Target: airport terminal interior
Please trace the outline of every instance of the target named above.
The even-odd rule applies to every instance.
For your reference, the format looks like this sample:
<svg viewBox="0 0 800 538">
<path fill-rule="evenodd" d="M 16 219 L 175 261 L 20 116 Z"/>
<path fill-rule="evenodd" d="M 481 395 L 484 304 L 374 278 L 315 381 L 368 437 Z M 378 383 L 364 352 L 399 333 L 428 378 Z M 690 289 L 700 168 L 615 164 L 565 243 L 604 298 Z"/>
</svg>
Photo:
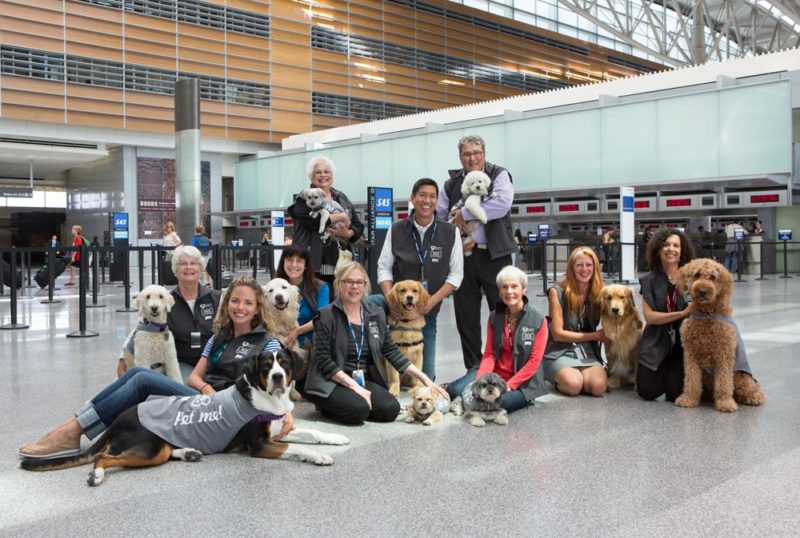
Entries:
<svg viewBox="0 0 800 538">
<path fill-rule="evenodd" d="M 0 0 L 0 326 L 2 407 L 0 453 L 0 536 L 171 536 L 215 532 L 277 536 L 405 536 L 448 534 L 534 536 L 794 536 L 800 495 L 800 415 L 791 397 L 800 381 L 794 355 L 800 344 L 800 189 L 800 12 L 794 0 L 274 0 Z M 390 223 L 409 217 L 412 183 L 427 176 L 442 186 L 450 171 L 461 169 L 459 138 L 476 133 L 486 141 L 482 157 L 510 171 L 515 195 L 508 216 L 522 246 L 515 264 L 527 272 L 529 302 L 547 314 L 546 288 L 564 276 L 567 255 L 575 245 L 588 245 L 601 255 L 607 281 L 631 287 L 640 311 L 645 239 L 657 228 L 683 229 L 701 257 L 723 260 L 726 246 L 735 245 L 738 263 L 732 303 L 753 372 L 766 393 L 766 404 L 721 414 L 708 403 L 687 410 L 665 401 L 645 402 L 630 387 L 597 396 L 566 397 L 552 389 L 532 406 L 513 413 L 507 426 L 472 427 L 450 413 L 432 427 L 398 422 L 348 427 L 325 420 L 307 400 L 296 404 L 297 425 L 346 435 L 349 445 L 317 447 L 336 461 L 331 467 L 224 454 L 147 469 L 113 470 L 98 489 L 85 484 L 89 466 L 37 474 L 19 468 L 19 447 L 39 438 L 116 378 L 117 359 L 137 316 L 126 308 L 145 285 L 163 281 L 170 269 L 160 261 L 169 222 L 186 244 L 201 224 L 218 256 L 217 290 L 246 273 L 267 284 L 271 254 L 292 240 L 295 223 L 287 209 L 309 182 L 308 162 L 323 155 L 335 164 L 333 187 L 347 194 L 366 231 L 354 241 L 357 261 L 375 261 Z M 452 298 L 446 298 L 438 319 L 437 382 L 449 382 L 465 373 Z M 70 251 L 73 225 L 81 225 L 97 272 L 85 289 L 71 285 L 67 262 L 50 257 Z M 604 233 L 617 244 L 603 250 Z M 490 312 L 482 304 L 481 327 Z"/>
</svg>

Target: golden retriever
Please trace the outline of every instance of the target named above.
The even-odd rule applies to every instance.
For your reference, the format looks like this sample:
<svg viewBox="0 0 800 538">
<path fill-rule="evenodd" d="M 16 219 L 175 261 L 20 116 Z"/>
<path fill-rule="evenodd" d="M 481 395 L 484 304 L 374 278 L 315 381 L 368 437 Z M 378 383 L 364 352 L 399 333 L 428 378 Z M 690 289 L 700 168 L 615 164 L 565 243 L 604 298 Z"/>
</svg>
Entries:
<svg viewBox="0 0 800 538">
<path fill-rule="evenodd" d="M 391 311 L 402 311 L 405 317 L 398 319 L 390 315 L 388 321 L 391 337 L 402 353 L 408 357 L 415 366 L 421 370 L 423 365 L 423 337 L 422 330 L 426 323 L 420 309 L 427 303 L 430 297 L 428 293 L 420 283 L 414 280 L 404 280 L 394 283 L 386 298 Z M 395 397 L 400 393 L 400 375 L 387 361 L 381 360 L 381 369 L 387 382 L 388 389 Z M 403 378 L 403 384 L 415 387 L 422 383 L 406 374 Z"/>
<path fill-rule="evenodd" d="M 731 317 L 730 297 L 733 289 L 733 279 L 730 273 L 719 263 L 709 259 L 695 259 L 680 269 L 679 287 L 682 293 L 691 295 L 694 306 L 694 313 L 682 323 L 680 331 L 684 352 L 684 381 L 683 392 L 674 402 L 681 407 L 694 407 L 699 404 L 703 390 L 703 369 L 713 369 L 713 396 L 715 408 L 722 412 L 732 412 L 738 410 L 737 401 L 749 405 L 761 405 L 766 400 L 762 388 L 747 371 L 735 371 L 737 344 L 737 330 Z"/>
<path fill-rule="evenodd" d="M 601 293 L 601 321 L 606 340 L 605 347 L 608 377 L 607 390 L 617 389 L 624 385 L 635 385 L 636 371 L 638 359 L 638 350 L 643 328 L 643 323 L 636 307 L 632 290 L 623 285 L 615 284 L 605 286 Z"/>
</svg>

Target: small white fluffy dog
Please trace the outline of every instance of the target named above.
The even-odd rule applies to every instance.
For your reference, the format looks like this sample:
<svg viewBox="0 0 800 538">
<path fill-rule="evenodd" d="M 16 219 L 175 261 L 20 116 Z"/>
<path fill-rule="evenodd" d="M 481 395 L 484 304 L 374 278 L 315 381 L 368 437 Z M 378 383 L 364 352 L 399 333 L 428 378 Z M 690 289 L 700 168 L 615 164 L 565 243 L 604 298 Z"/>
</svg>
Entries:
<svg viewBox="0 0 800 538">
<path fill-rule="evenodd" d="M 320 225 L 318 233 L 320 234 L 322 240 L 326 240 L 330 237 L 326 230 L 329 227 L 330 215 L 342 213 L 346 213 L 345 209 L 338 203 L 331 199 L 327 198 L 324 191 L 319 188 L 307 188 L 302 191 L 299 196 L 305 200 L 306 204 L 311 211 L 309 215 L 313 218 L 320 217 Z M 337 223 L 336 227 L 342 227 L 344 223 Z"/>
<path fill-rule="evenodd" d="M 156 285 L 150 285 L 143 289 L 135 299 L 135 304 L 138 308 L 140 318 L 137 326 L 129 335 L 123 347 L 122 356 L 127 368 L 139 366 L 158 371 L 178 382 L 183 383 L 178 362 L 174 338 L 167 325 L 167 315 L 174 304 L 174 299 L 166 288 Z"/>
<path fill-rule="evenodd" d="M 281 278 L 274 278 L 262 287 L 267 300 L 268 327 L 272 336 L 285 343 L 290 333 L 298 327 L 298 312 L 300 300 L 300 292 L 298 287 Z M 297 402 L 301 397 L 299 393 L 294 387 L 294 381 L 304 379 L 305 367 L 300 374 L 296 375 L 291 386 L 290 397 Z M 291 348 L 307 366 L 308 354 L 307 350 L 301 347 L 296 343 Z"/>
<path fill-rule="evenodd" d="M 474 241 L 472 234 L 476 226 L 475 220 L 485 224 L 489 221 L 485 210 L 481 205 L 483 201 L 494 198 L 498 195 L 489 192 L 491 181 L 488 175 L 479 170 L 470 172 L 465 176 L 461 188 L 462 196 L 456 205 L 452 207 L 450 221 L 453 222 L 453 213 L 457 210 L 465 208 L 476 218 L 472 221 L 467 222 L 467 229 L 462 231 L 462 239 L 465 256 L 469 255 L 474 245 Z"/>
</svg>

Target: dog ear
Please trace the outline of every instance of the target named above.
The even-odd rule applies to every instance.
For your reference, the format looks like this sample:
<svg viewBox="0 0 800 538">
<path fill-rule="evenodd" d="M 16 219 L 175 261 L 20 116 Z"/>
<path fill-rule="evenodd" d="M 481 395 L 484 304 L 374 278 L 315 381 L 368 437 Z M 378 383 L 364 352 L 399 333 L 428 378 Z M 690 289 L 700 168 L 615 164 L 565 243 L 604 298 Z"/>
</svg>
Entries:
<svg viewBox="0 0 800 538">
<path fill-rule="evenodd" d="M 419 293 L 420 293 L 419 298 L 419 306 L 425 306 L 430 299 L 430 295 L 423 285 L 420 283 L 418 283 Z"/>
<path fill-rule="evenodd" d="M 630 288 L 626 288 L 626 292 L 627 306 L 632 310 L 630 311 L 635 311 L 636 309 L 635 299 L 632 291 Z"/>
<path fill-rule="evenodd" d="M 678 286 L 679 290 L 682 294 L 686 294 L 690 293 L 690 286 L 689 282 L 691 278 L 691 274 L 693 270 L 692 263 L 685 265 L 679 269 Z"/>
<path fill-rule="evenodd" d="M 290 358 L 292 379 L 302 379 L 306 373 L 307 365 L 305 360 L 298 354 L 292 350 L 284 347 L 284 350 Z"/>
<path fill-rule="evenodd" d="M 175 299 L 171 293 L 167 292 L 166 295 L 166 301 L 165 299 L 167 313 L 168 312 L 170 312 L 175 303 Z"/>
</svg>

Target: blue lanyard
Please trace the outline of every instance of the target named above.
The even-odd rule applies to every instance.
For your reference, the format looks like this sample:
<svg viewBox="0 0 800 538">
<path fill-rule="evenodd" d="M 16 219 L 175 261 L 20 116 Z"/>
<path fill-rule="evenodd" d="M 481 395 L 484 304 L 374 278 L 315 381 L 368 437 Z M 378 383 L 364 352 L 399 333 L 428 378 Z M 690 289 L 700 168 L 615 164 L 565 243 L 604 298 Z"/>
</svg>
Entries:
<svg viewBox="0 0 800 538">
<path fill-rule="evenodd" d="M 357 369 L 360 369 L 360 358 L 363 350 L 364 342 L 364 325 L 363 304 L 360 309 L 361 321 L 361 331 L 360 344 L 356 339 L 354 331 L 351 324 L 348 319 L 348 328 L 353 339 L 356 351 Z"/>
<path fill-rule="evenodd" d="M 420 251 L 419 243 L 416 234 L 414 234 L 412 229 L 412 237 L 413 241 L 419 261 L 421 266 L 424 266 L 426 260 L 436 232 L 437 223 L 434 221 L 432 232 L 427 247 L 425 247 L 424 252 Z M 425 246 L 423 242 L 423 247 Z"/>
</svg>

